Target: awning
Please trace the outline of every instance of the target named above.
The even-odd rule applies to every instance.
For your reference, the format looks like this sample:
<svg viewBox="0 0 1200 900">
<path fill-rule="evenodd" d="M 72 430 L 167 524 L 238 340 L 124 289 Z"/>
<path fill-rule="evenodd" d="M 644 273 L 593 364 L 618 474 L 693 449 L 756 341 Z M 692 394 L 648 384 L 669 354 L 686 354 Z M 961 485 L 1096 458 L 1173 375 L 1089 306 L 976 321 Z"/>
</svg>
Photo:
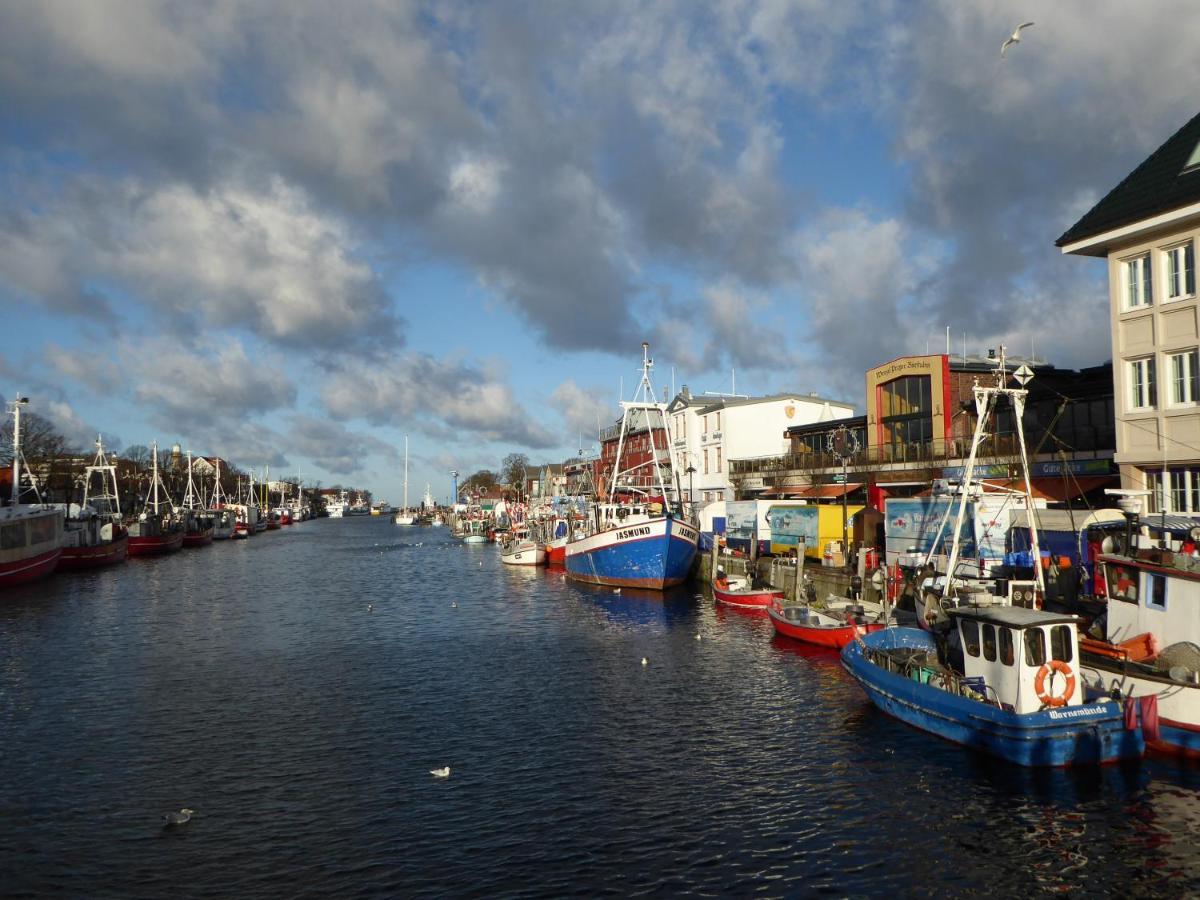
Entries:
<svg viewBox="0 0 1200 900">
<path fill-rule="evenodd" d="M 808 488 L 776 488 L 766 492 L 760 496 L 764 499 L 792 499 L 801 498 L 807 496 Z"/>
</svg>

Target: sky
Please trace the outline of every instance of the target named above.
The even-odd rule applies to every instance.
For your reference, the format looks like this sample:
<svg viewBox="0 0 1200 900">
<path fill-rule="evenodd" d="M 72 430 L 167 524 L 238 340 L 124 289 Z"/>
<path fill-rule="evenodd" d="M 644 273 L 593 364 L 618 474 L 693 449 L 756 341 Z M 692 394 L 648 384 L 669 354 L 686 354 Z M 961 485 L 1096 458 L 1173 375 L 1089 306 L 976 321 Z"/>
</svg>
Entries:
<svg viewBox="0 0 1200 900">
<path fill-rule="evenodd" d="M 956 353 L 1005 345 L 1069 368 L 1110 358 L 1105 263 L 1060 255 L 1054 240 L 1198 110 L 1188 98 L 1200 32 L 1194 3 L 1105 0 L 867 2 L 840 0 L 377 2 L 0 0 L 0 311 L 10 331 L 0 350 L 0 395 L 20 393 L 82 448 L 101 431 L 110 445 L 170 444 L 313 482 L 361 487 L 400 503 L 407 438 L 410 499 L 450 497 L 449 470 L 497 469 L 508 452 L 559 461 L 595 444 L 597 421 L 612 422 L 637 381 L 643 339 L 651 343 L 656 387 L 745 393 L 812 392 L 862 407 L 865 369 L 901 355 L 943 350 L 948 326 Z M 999 46 L 1019 22 L 1035 22 L 1002 59 Z"/>
</svg>

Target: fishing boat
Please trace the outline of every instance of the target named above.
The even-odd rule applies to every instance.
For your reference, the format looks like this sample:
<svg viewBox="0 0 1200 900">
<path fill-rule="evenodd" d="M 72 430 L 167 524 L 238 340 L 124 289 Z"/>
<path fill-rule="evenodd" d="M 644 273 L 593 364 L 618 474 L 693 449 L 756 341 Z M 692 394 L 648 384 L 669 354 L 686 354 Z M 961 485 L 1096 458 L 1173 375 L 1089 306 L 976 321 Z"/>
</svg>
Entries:
<svg viewBox="0 0 1200 900">
<path fill-rule="evenodd" d="M 489 542 L 484 521 L 480 519 L 470 519 L 465 522 L 465 529 L 462 535 L 463 542 L 467 544 L 481 544 Z"/>
<path fill-rule="evenodd" d="M 1108 599 L 1106 611 L 1081 642 L 1081 682 L 1094 694 L 1121 693 L 1137 705 L 1148 747 L 1157 753 L 1200 760 L 1200 624 L 1195 611 L 1200 608 L 1200 559 L 1183 550 L 1165 533 L 1157 540 L 1131 530 L 1125 538 L 1106 539 L 1107 549 L 1098 560 Z M 1136 518 L 1135 500 L 1122 500 Z"/>
<path fill-rule="evenodd" d="M 213 540 L 226 540 L 234 537 L 236 530 L 236 511 L 227 505 L 222 489 L 220 473 L 220 458 L 215 460 L 214 481 L 214 487 L 208 503 L 208 510 L 211 515 L 213 524 Z"/>
<path fill-rule="evenodd" d="M 406 434 L 405 440 L 404 475 L 403 487 L 404 499 L 403 505 L 395 514 L 393 520 L 394 524 L 401 526 L 414 526 L 417 522 L 417 517 L 414 512 L 409 508 L 408 487 L 408 438 Z"/>
<path fill-rule="evenodd" d="M 51 574 L 58 565 L 62 554 L 63 510 L 39 502 L 21 503 L 21 472 L 24 461 L 21 451 L 20 411 L 22 406 L 28 403 L 28 398 L 19 397 L 9 404 L 13 422 L 13 447 L 11 504 L 0 508 L 0 588 L 35 580 Z"/>
<path fill-rule="evenodd" d="M 96 440 L 97 454 L 91 466 L 85 467 L 83 493 L 80 505 L 68 507 L 62 542 L 63 549 L 59 564 L 60 570 L 76 570 L 100 567 L 126 561 L 128 553 L 128 533 L 122 523 L 115 464 L 110 462 L 103 449 L 102 439 L 99 435 Z"/>
<path fill-rule="evenodd" d="M 648 343 L 643 343 L 642 377 L 633 402 L 622 401 L 622 419 L 608 501 L 594 505 L 590 532 L 568 542 L 565 551 L 567 576 L 575 581 L 618 587 L 640 587 L 660 590 L 685 582 L 690 572 L 699 537 L 698 525 L 681 503 L 667 504 L 667 487 L 660 462 L 655 430 L 665 436 L 665 447 L 673 446 L 665 404 L 657 402 L 649 377 L 652 366 Z M 627 463 L 628 437 L 635 418 L 644 421 L 652 447 L 648 461 Z M 674 497 L 683 496 L 675 473 Z M 645 469 L 651 469 L 650 478 L 645 477 Z"/>
<path fill-rule="evenodd" d="M 1095 764 L 1140 757 L 1146 748 L 1138 722 L 1127 720 L 1122 704 L 1109 697 L 1086 701 L 1078 683 L 1079 654 L 1076 616 L 1010 606 L 975 607 L 960 607 L 947 612 L 958 640 L 957 647 L 939 643 L 933 634 L 915 628 L 889 628 L 851 640 L 841 651 L 842 664 L 879 709 L 919 729 L 1024 766 L 1059 767 Z"/>
<path fill-rule="evenodd" d="M 338 499 L 332 501 L 326 500 L 326 511 L 329 518 L 342 518 L 347 516 L 350 507 L 345 490 L 342 490 Z"/>
<path fill-rule="evenodd" d="M 194 480 L 191 450 L 187 454 L 187 469 L 188 475 L 182 507 L 180 512 L 184 527 L 183 548 L 195 548 L 211 544 L 214 538 L 214 517 L 206 508 Z"/>
<path fill-rule="evenodd" d="M 506 565 L 529 566 L 540 566 L 546 564 L 546 550 L 544 545 L 532 537 L 527 531 L 522 530 L 511 533 L 500 545 L 500 554 L 501 562 Z"/>
<path fill-rule="evenodd" d="M 157 445 L 155 441 L 152 447 L 152 467 L 151 486 L 138 519 L 129 526 L 129 556 L 159 555 L 178 551 L 183 547 L 184 532 L 183 525 L 173 514 L 171 502 L 161 478 L 158 463 Z"/>
</svg>

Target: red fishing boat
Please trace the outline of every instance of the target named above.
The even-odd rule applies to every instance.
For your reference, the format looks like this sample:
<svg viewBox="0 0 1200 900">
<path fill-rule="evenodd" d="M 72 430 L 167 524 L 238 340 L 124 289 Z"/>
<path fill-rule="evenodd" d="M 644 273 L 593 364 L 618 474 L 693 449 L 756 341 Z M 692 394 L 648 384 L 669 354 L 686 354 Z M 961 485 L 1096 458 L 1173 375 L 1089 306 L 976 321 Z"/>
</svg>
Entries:
<svg viewBox="0 0 1200 900">
<path fill-rule="evenodd" d="M 567 536 L 565 535 L 559 538 L 555 538 L 547 542 L 545 546 L 547 566 L 565 568 Z"/>
<path fill-rule="evenodd" d="M 856 635 L 882 630 L 886 626 L 883 622 L 867 624 L 859 621 L 860 617 L 850 614 L 845 618 L 839 618 L 816 610 L 805 604 L 784 604 L 776 603 L 767 609 L 776 632 L 782 636 L 814 645 L 840 649 L 855 639 Z"/>
<path fill-rule="evenodd" d="M 20 409 L 28 400 L 19 396 L 11 404 L 14 423 L 11 504 L 0 508 L 0 587 L 27 582 L 49 575 L 58 566 L 62 552 L 63 510 L 40 503 L 20 503 L 21 467 L 24 459 L 20 449 Z"/>
<path fill-rule="evenodd" d="M 65 506 L 66 518 L 62 543 L 64 547 L 58 568 L 65 570 L 76 570 L 100 567 L 125 561 L 128 553 L 128 532 L 123 525 L 119 505 L 115 464 L 109 461 L 103 451 L 102 439 L 97 437 L 97 455 L 92 465 L 85 467 L 84 489 L 81 504 L 69 504 Z"/>
<path fill-rule="evenodd" d="M 178 551 L 183 547 L 184 525 L 174 517 L 169 497 L 165 500 L 160 499 L 160 488 L 164 496 L 167 490 L 162 483 L 158 468 L 157 446 L 155 441 L 152 448 L 153 464 L 151 490 L 147 496 L 144 508 L 137 521 L 129 525 L 129 543 L 128 552 L 130 556 L 157 555 Z"/>
</svg>

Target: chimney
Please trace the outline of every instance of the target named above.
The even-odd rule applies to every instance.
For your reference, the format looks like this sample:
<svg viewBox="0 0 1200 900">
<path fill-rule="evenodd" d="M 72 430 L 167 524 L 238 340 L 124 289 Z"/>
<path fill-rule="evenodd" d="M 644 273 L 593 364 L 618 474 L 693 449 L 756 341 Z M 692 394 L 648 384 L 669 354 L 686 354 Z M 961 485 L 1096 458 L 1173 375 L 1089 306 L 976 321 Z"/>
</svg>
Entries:
<svg viewBox="0 0 1200 900">
<path fill-rule="evenodd" d="M 680 393 L 685 399 L 691 401 L 689 400 L 693 399 L 687 384 L 683 384 Z"/>
</svg>

